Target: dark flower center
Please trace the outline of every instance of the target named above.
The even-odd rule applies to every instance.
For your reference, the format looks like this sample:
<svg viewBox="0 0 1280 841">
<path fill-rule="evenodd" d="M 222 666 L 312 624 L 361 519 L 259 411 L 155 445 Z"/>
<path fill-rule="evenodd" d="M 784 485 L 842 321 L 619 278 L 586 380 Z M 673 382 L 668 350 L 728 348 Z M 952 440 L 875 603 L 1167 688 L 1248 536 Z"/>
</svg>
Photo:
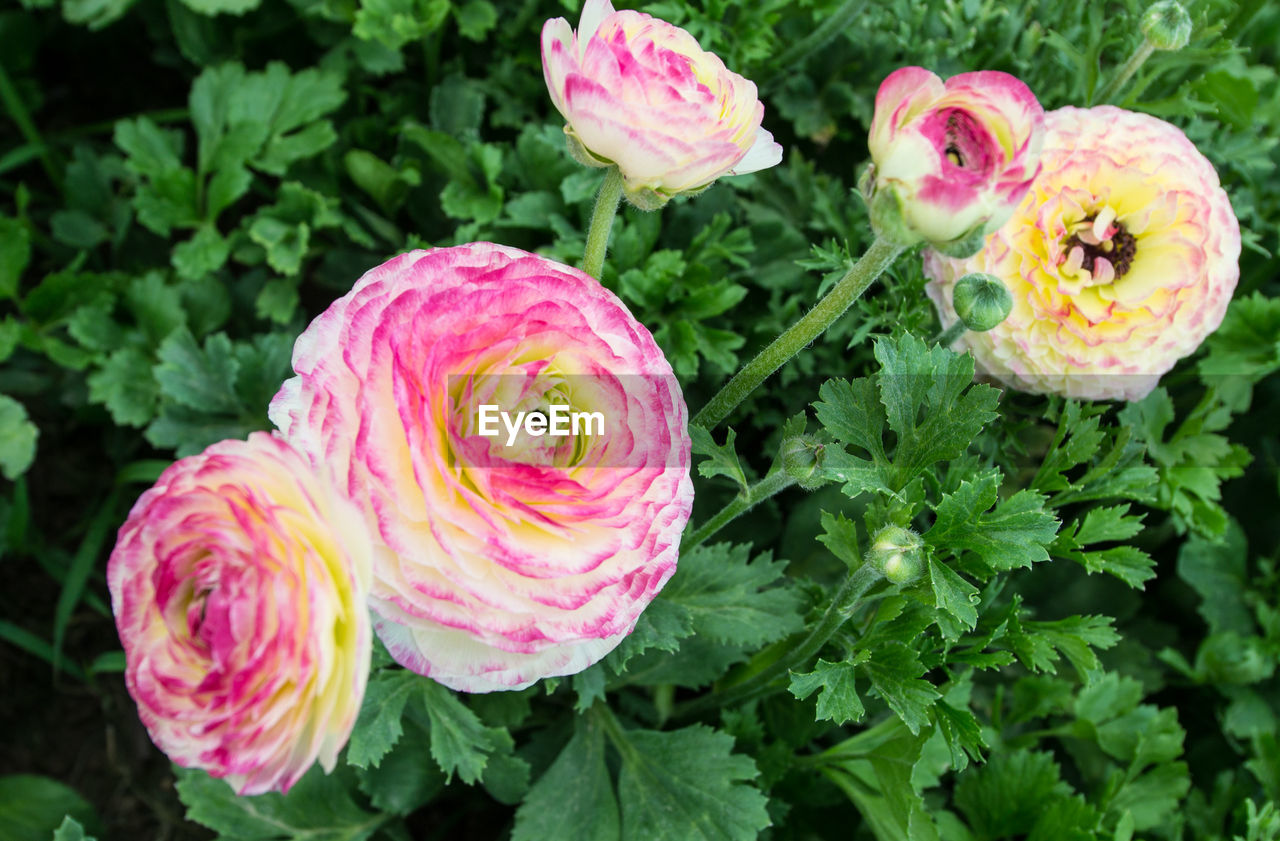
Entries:
<svg viewBox="0 0 1280 841">
<path fill-rule="evenodd" d="M 1097 259 L 1103 259 L 1111 263 L 1116 279 L 1123 277 L 1131 267 L 1136 255 L 1136 238 L 1127 231 L 1122 223 L 1114 222 L 1115 232 L 1095 244 L 1081 238 L 1079 233 L 1072 235 L 1065 243 L 1066 253 L 1070 254 L 1074 248 L 1080 247 L 1085 255 L 1081 266 L 1097 276 Z M 1089 217 L 1083 221 L 1090 226 L 1096 217 Z"/>
</svg>

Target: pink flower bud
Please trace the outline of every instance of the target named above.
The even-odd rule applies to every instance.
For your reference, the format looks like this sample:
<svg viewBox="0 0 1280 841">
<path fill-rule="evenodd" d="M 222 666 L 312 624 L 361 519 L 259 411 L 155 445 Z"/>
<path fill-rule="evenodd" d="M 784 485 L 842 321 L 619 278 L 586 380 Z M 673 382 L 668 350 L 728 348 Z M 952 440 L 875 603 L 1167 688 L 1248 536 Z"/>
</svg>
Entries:
<svg viewBox="0 0 1280 841">
<path fill-rule="evenodd" d="M 586 0 L 576 33 L 563 17 L 547 21 L 542 32 L 543 71 L 553 103 L 565 120 L 571 150 L 579 161 L 592 166 L 617 165 L 623 176 L 625 193 L 636 206 L 653 210 L 677 194 L 698 192 L 723 175 L 745 174 L 779 164 L 783 149 L 761 125 L 764 112 L 754 83 L 727 69 L 719 57 L 702 50 L 689 32 L 634 10 L 615 11 L 608 0 Z"/>
<path fill-rule="evenodd" d="M 960 74 L 943 82 L 938 76 L 918 66 L 895 70 L 880 86 L 868 141 L 873 167 L 864 181 L 864 192 L 871 206 L 872 222 L 879 234 L 907 245 L 924 239 L 936 247 L 964 243 L 969 254 L 980 245 L 980 237 L 1000 226 L 1020 203 L 1038 170 L 1043 134 L 1043 109 L 1025 84 L 1004 72 L 985 71 Z"/>
</svg>

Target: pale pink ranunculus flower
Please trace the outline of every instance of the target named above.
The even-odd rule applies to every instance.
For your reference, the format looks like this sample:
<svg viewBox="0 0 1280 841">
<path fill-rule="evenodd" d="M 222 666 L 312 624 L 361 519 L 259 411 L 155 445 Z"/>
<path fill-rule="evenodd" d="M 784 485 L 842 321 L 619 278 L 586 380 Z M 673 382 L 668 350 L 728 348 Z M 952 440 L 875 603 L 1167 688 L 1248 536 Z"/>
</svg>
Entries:
<svg viewBox="0 0 1280 841">
<path fill-rule="evenodd" d="M 675 570 L 681 535 L 692 506 L 687 408 L 669 365 L 651 335 L 614 295 L 585 273 L 537 255 L 486 242 L 404 254 L 370 271 L 301 334 L 294 351 L 294 372 L 271 403 L 270 416 L 290 442 L 329 467 L 378 532 L 372 598 L 376 630 L 397 661 L 454 689 L 473 692 L 522 688 L 542 677 L 578 673 L 613 649 Z M 601 414 L 608 426 L 559 437 L 522 434 L 513 442 L 500 424 L 498 436 L 485 436 L 479 415 L 484 404 L 506 411 L 543 410 L 555 404 Z"/>
<path fill-rule="evenodd" d="M 617 165 L 624 179 L 624 191 L 635 205 L 653 210 L 677 194 L 698 192 L 721 176 L 751 173 L 780 163 L 783 149 L 761 125 L 764 111 L 754 83 L 727 69 L 719 57 L 703 50 L 687 31 L 646 14 L 629 10 L 615 11 L 608 0 L 586 0 L 576 33 L 563 17 L 546 21 L 541 39 L 544 76 L 554 104 L 567 123 L 565 129 L 574 158 L 590 166 Z"/>
<path fill-rule="evenodd" d="M 247 441 L 223 441 L 171 465 L 137 501 L 120 531 L 106 570 L 114 615 L 126 658 L 125 682 L 153 742 L 175 762 L 226 779 L 241 795 L 288 790 L 317 760 L 330 771 L 356 720 L 367 682 L 372 640 L 368 608 L 372 539 L 361 513 L 285 442 L 267 433 L 253 433 Z"/>
<path fill-rule="evenodd" d="M 1086 399 L 1142 399 L 1179 359 L 1191 353 L 1221 322 L 1239 277 L 1240 231 L 1230 203 L 1213 167 L 1177 127 L 1151 116 L 1110 106 L 1085 109 L 1067 107 L 1048 113 L 1042 171 L 1014 215 L 969 259 L 954 259 L 926 251 L 924 263 L 929 293 L 945 326 L 956 320 L 950 293 L 955 280 L 970 272 L 988 272 L 1003 281 L 1015 301 L 1010 317 L 989 332 L 964 334 L 955 348 L 971 350 L 982 373 L 1020 390 Z"/>
<path fill-rule="evenodd" d="M 954 76 L 945 81 L 921 67 L 905 67 L 891 73 L 879 87 L 868 142 L 872 162 L 861 187 L 869 202 L 876 231 L 906 244 L 922 240 L 941 248 L 973 251 L 978 247 L 976 239 L 1000 226 L 1018 206 L 1038 171 L 1044 132 L 1044 111 L 1028 87 L 1013 75 L 994 71 L 969 72 Z"/>
</svg>

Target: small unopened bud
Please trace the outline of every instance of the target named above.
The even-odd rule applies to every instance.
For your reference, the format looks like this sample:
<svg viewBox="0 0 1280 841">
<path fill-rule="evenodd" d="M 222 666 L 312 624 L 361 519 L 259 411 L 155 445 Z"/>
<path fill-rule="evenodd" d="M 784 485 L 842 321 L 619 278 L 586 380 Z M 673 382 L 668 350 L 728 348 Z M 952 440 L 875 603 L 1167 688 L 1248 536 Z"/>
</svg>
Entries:
<svg viewBox="0 0 1280 841">
<path fill-rule="evenodd" d="M 1184 6 L 1177 0 L 1160 0 L 1148 7 L 1141 20 L 1140 28 L 1148 42 L 1157 49 L 1169 51 L 1181 49 L 1188 44 L 1192 31 L 1192 21 Z"/>
<path fill-rule="evenodd" d="M 780 457 L 783 471 L 803 489 L 814 490 L 827 483 L 827 479 L 821 475 L 819 471 L 825 458 L 825 445 L 814 436 L 805 434 L 791 437 L 784 440 L 780 448 Z"/>
<path fill-rule="evenodd" d="M 872 163 L 859 181 L 863 196 L 868 204 L 869 217 L 872 228 L 878 238 L 906 247 L 913 245 L 921 241 L 921 236 L 906 218 L 902 198 L 894 184 L 877 184 L 874 175 L 875 169 Z"/>
<path fill-rule="evenodd" d="M 920 576 L 923 566 L 923 542 L 917 533 L 908 529 L 891 525 L 881 529 L 873 539 L 868 558 L 870 563 L 875 564 L 889 581 L 899 584 L 910 583 Z"/>
<path fill-rule="evenodd" d="M 973 273 L 958 279 L 953 290 L 953 306 L 960 320 L 969 331 L 982 332 L 990 330 L 1005 320 L 1011 311 L 1013 302 L 1010 292 L 1001 281 L 989 274 Z"/>
</svg>

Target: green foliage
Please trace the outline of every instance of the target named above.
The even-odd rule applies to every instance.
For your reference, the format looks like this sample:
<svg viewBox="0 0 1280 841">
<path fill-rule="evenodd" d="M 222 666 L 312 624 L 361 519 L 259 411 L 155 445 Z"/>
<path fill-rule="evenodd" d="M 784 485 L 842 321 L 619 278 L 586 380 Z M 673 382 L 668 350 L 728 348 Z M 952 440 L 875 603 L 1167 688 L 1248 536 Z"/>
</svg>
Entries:
<svg viewBox="0 0 1280 841">
<path fill-rule="evenodd" d="M 406 249 L 490 239 L 577 265 L 600 172 L 573 163 L 538 65 L 542 22 L 581 13 L 578 0 L 26 0 L 1 14 L 0 134 L 0 558 L 0 629 L 8 713 L 0 754 L 47 763 L 94 804 L 50 776 L 5 776 L 0 836 L 191 838 L 212 834 L 230 840 L 450 837 L 805 841 L 833 834 L 884 841 L 1280 841 L 1280 634 L 1276 416 L 1280 409 L 1280 181 L 1280 85 L 1280 8 L 1253 0 L 1191 1 L 1191 44 L 1150 58 L 1113 103 L 1175 122 L 1215 165 L 1241 225 L 1240 284 L 1220 328 L 1144 400 L 1118 405 L 1021 394 L 975 380 L 974 360 L 921 340 L 939 329 L 917 253 L 902 256 L 834 326 L 756 391 L 721 430 L 693 429 L 695 528 L 779 470 L 779 441 L 804 434 L 820 445 L 813 491 L 787 487 L 681 555 L 675 574 L 615 650 L 591 669 L 518 692 L 465 697 L 396 666 L 380 648 L 351 740 L 330 775 L 313 768 L 287 795 L 240 796 L 200 771 L 167 771 L 131 723 L 104 574 L 110 540 L 129 501 L 172 459 L 262 428 L 301 328 L 368 269 Z M 751 356 L 813 306 L 871 242 L 865 207 L 855 190 L 879 81 L 898 66 L 1014 72 L 1050 108 L 1089 106 L 1139 44 L 1144 2 L 945 0 L 662 0 L 625 4 L 679 25 L 757 86 L 785 162 L 649 213 L 624 208 L 615 224 L 602 280 L 655 336 L 695 411 Z M 875 536 L 890 526 L 919 540 L 900 582 L 869 574 Z"/>
</svg>

